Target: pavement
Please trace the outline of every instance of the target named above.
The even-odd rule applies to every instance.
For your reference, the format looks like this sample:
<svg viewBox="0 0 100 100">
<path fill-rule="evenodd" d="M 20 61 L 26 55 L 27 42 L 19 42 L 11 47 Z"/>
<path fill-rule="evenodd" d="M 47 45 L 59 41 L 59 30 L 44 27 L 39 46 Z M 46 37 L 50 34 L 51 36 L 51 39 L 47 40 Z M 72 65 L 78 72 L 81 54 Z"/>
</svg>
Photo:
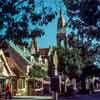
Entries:
<svg viewBox="0 0 100 100">
<path fill-rule="evenodd" d="M 52 96 L 14 96 L 12 100 L 52 100 Z"/>
<path fill-rule="evenodd" d="M 89 94 L 81 95 L 83 94 L 71 96 L 70 97 L 60 96 L 58 100 L 100 100 L 100 92 L 95 93 L 90 95 Z M 12 100 L 53 100 L 52 97 L 53 96 L 15 96 L 15 98 L 14 96 Z"/>
<path fill-rule="evenodd" d="M 100 91 L 97 91 L 94 93 L 90 95 L 88 94 L 81 95 L 83 94 L 79 94 L 72 96 L 68 96 L 70 97 L 66 96 L 60 96 L 58 100 L 100 100 Z M 14 96 L 12 100 L 53 100 L 52 97 L 53 96 Z M 5 99 L 1 99 L 0 97 L 0 100 L 4 100 Z"/>
<path fill-rule="evenodd" d="M 59 99 L 57 100 L 100 100 L 100 93 L 96 93 L 98 94 L 85 95 L 77 95 L 69 97 L 64 97 L 66 96 L 59 97 Z M 53 100 L 52 97 L 48 96 L 31 96 L 29 97 L 16 97 L 11 100 Z"/>
</svg>

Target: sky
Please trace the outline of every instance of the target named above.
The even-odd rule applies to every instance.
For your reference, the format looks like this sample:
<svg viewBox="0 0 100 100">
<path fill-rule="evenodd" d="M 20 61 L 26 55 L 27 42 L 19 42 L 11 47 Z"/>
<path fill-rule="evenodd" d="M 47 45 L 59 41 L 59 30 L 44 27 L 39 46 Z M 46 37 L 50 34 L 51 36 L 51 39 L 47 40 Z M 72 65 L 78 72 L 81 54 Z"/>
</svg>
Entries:
<svg viewBox="0 0 100 100">
<path fill-rule="evenodd" d="M 51 21 L 53 22 L 51 22 L 46 26 L 44 26 L 42 27 L 45 32 L 45 35 L 42 37 L 37 39 L 38 47 L 42 48 L 46 48 L 50 46 L 51 46 L 51 47 L 56 45 L 56 41 L 57 27 L 58 17 L 59 19 L 59 14 L 58 15 L 58 16 L 54 17 L 56 18 Z M 50 6 L 52 6 L 49 4 L 52 4 L 53 9 L 58 10 L 58 14 L 60 9 L 60 7 L 61 7 L 63 11 L 62 12 L 64 15 L 65 20 L 66 20 L 67 22 L 68 18 L 66 15 L 66 9 L 62 1 L 63 0 L 58 0 L 58 3 L 56 0 L 50 0 L 45 0 L 45 5 Z M 38 6 L 37 5 L 36 11 L 39 11 L 37 10 L 38 8 Z M 59 5 L 59 3 L 60 1 L 61 3 L 60 4 L 62 5 Z M 56 1 L 56 5 L 55 2 L 55 1 Z"/>
<path fill-rule="evenodd" d="M 57 28 L 57 18 L 58 20 L 57 16 L 52 22 L 47 25 L 48 26 L 43 27 L 45 32 L 45 35 L 40 38 L 39 37 L 37 41 L 39 42 L 37 42 L 38 44 L 37 43 L 38 47 L 43 47 L 44 48 L 49 46 L 50 44 L 52 46 L 56 44 L 56 40 Z"/>
</svg>

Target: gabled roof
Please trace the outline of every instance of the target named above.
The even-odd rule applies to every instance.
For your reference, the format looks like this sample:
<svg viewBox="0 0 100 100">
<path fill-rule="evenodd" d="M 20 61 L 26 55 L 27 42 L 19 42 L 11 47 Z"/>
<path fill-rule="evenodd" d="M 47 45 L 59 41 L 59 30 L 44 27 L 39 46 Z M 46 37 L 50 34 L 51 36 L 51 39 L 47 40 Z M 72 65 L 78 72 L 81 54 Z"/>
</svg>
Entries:
<svg viewBox="0 0 100 100">
<path fill-rule="evenodd" d="M 3 50 L 5 58 L 6 59 L 8 64 L 10 68 L 16 75 L 20 75 L 21 76 L 26 75 L 27 69 L 27 65 L 30 65 L 30 62 L 27 57 L 30 55 L 28 53 L 30 52 L 24 52 L 22 47 L 18 47 L 20 46 L 14 44 L 13 42 L 9 41 L 3 41 L 1 45 L 0 43 L 0 46 Z M 6 48 L 3 47 L 6 46 Z"/>
<path fill-rule="evenodd" d="M 9 47 L 7 52 L 10 54 L 8 55 L 10 55 L 8 59 L 7 57 L 8 60 L 9 65 L 11 65 L 11 63 L 12 62 L 14 66 L 16 65 L 16 68 L 20 68 L 23 72 L 24 73 L 28 72 L 27 71 L 27 65 L 29 65 L 29 63 L 24 59 L 23 58 L 16 50 L 15 52 L 15 49 L 10 46 Z M 10 63 L 9 61 L 11 61 Z"/>
<path fill-rule="evenodd" d="M 3 63 L 3 65 L 1 65 L 3 69 L 1 73 L 2 73 L 2 76 L 8 76 L 6 77 L 11 76 L 15 76 L 14 72 L 11 70 L 8 64 L 5 56 L 3 51 L 2 50 L 1 48 L 0 50 L 0 59 L 2 59 L 1 63 Z"/>
<path fill-rule="evenodd" d="M 35 63 L 31 62 L 31 60 L 29 59 L 31 56 L 31 54 L 27 48 L 26 48 L 25 52 L 22 46 L 16 45 L 11 41 L 5 41 L 4 44 L 1 45 L 3 45 L 6 44 L 7 48 L 5 49 L 3 49 L 5 54 L 5 56 L 7 60 L 7 62 L 11 69 L 17 76 L 21 76 L 26 75 L 27 71 L 27 66 L 30 65 L 34 65 L 32 64 L 36 65 L 40 65 L 39 62 L 35 61 Z M 45 57 L 44 58 L 48 56 L 49 48 L 43 48 L 41 49 L 40 47 L 39 52 L 39 54 L 43 56 L 41 57 Z"/>
<path fill-rule="evenodd" d="M 26 58 L 30 56 L 31 56 L 29 51 L 26 49 L 25 53 L 24 51 L 20 46 L 16 45 L 11 41 L 7 41 L 8 44 L 10 49 L 11 49 L 15 52 L 26 62 L 28 63 L 26 64 L 30 64 L 30 61 Z"/>
<path fill-rule="evenodd" d="M 15 73 L 17 77 L 20 76 L 25 76 L 25 74 L 21 68 L 19 66 L 12 57 L 6 57 L 8 65 L 10 66 L 11 70 Z"/>
</svg>

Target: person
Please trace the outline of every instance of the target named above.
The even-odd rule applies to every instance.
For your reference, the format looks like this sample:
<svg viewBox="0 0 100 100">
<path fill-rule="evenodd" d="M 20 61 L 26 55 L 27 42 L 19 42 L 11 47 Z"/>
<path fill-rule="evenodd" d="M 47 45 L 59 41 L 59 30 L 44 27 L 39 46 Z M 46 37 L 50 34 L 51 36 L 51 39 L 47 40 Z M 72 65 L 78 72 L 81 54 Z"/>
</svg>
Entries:
<svg viewBox="0 0 100 100">
<path fill-rule="evenodd" d="M 65 92 L 68 92 L 67 88 L 68 90 L 68 88 L 71 84 L 71 82 L 69 78 L 67 77 L 65 81 Z"/>
<path fill-rule="evenodd" d="M 85 84 L 86 90 L 89 90 L 89 81 L 88 76 L 85 80 Z"/>
<path fill-rule="evenodd" d="M 7 83 L 6 87 L 5 100 L 11 100 L 11 94 L 10 85 L 8 84 Z"/>
<path fill-rule="evenodd" d="M 76 85 L 76 79 L 74 78 L 73 77 L 72 82 L 73 89 L 76 93 L 77 90 Z"/>
<path fill-rule="evenodd" d="M 94 82 L 92 77 L 90 77 L 89 80 L 89 94 L 92 94 L 94 91 L 93 82 Z"/>
</svg>

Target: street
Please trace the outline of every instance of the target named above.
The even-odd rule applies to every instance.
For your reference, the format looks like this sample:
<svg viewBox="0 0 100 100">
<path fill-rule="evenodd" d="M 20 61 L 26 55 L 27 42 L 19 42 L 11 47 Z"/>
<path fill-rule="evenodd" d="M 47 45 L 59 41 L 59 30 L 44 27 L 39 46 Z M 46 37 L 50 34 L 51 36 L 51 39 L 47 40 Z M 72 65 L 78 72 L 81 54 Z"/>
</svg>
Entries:
<svg viewBox="0 0 100 100">
<path fill-rule="evenodd" d="M 71 97 L 60 97 L 59 100 L 100 100 L 100 93 L 96 94 L 88 95 L 78 95 Z"/>
<path fill-rule="evenodd" d="M 100 100 L 100 93 L 96 93 L 98 94 L 86 95 L 77 95 L 70 97 L 59 97 L 59 100 Z M 53 100 L 49 98 L 48 99 L 44 99 L 40 97 L 34 98 L 26 98 L 22 97 L 24 98 L 20 98 L 12 99 L 13 100 Z"/>
</svg>

